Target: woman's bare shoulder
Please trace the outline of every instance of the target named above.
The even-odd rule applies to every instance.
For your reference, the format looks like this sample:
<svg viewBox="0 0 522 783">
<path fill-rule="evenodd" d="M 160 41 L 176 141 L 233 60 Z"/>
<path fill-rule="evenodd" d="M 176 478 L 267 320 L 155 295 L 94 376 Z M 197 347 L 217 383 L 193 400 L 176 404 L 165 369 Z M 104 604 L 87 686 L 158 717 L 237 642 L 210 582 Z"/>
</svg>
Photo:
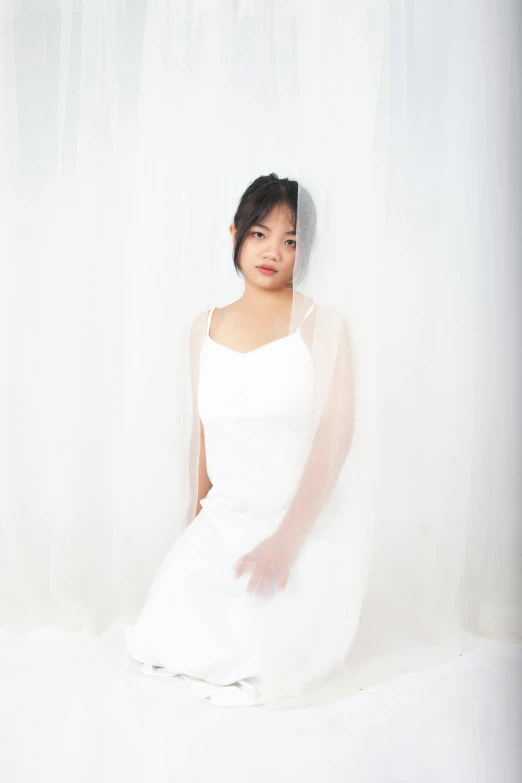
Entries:
<svg viewBox="0 0 522 783">
<path fill-rule="evenodd" d="M 224 306 L 206 309 L 197 314 L 193 320 L 191 325 L 190 332 L 193 339 L 206 332 L 207 325 L 210 314 L 212 311 L 212 323 L 214 327 L 217 322 L 221 322 L 223 318 L 230 314 L 237 312 L 236 301 Z"/>
<path fill-rule="evenodd" d="M 206 324 L 206 319 L 208 318 L 209 310 L 203 310 L 195 316 L 192 321 L 190 329 L 191 333 L 197 332 L 198 328 L 199 328 L 204 324 Z"/>
<path fill-rule="evenodd" d="M 213 309 L 212 322 L 213 328 L 222 324 L 227 323 L 230 321 L 232 325 L 237 324 L 237 316 L 241 316 L 242 311 L 236 300 L 235 301 L 220 307 L 216 307 Z"/>
</svg>

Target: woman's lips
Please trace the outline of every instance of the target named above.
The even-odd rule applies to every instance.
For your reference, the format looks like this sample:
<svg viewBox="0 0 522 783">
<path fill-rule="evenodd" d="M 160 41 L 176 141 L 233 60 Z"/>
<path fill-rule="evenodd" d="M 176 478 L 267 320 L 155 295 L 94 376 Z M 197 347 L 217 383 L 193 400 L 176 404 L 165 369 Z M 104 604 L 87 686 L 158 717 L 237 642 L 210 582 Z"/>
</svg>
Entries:
<svg viewBox="0 0 522 783">
<path fill-rule="evenodd" d="M 261 266 L 257 268 L 264 274 L 271 275 L 276 273 L 276 270 L 268 267 L 265 267 Z"/>
</svg>

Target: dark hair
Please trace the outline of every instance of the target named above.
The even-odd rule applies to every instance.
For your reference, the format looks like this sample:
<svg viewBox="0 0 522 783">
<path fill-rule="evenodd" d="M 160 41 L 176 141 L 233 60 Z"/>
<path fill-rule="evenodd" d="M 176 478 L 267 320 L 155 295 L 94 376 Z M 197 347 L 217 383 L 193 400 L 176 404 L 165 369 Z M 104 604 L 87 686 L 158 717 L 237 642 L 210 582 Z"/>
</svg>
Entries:
<svg viewBox="0 0 522 783">
<path fill-rule="evenodd" d="M 287 205 L 291 212 L 293 228 L 297 231 L 298 197 L 298 182 L 287 178 L 280 178 L 274 173 L 256 178 L 247 188 L 240 199 L 234 218 L 234 223 L 237 232 L 233 256 L 234 265 L 237 273 L 242 274 L 239 263 L 240 253 L 247 234 L 251 227 L 262 222 L 277 205 Z M 291 279 L 284 284 L 290 288 L 293 284 Z M 306 274 L 306 269 L 301 268 Z M 299 281 L 294 278 L 294 283 Z"/>
</svg>

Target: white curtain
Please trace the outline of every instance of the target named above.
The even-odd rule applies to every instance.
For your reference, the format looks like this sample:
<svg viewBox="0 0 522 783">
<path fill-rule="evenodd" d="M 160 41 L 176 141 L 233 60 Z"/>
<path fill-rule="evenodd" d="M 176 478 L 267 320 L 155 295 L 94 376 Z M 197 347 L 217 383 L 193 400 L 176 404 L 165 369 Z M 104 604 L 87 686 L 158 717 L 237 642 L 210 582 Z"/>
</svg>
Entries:
<svg viewBox="0 0 522 783">
<path fill-rule="evenodd" d="M 232 265 L 228 228 L 240 195 L 254 177 L 272 172 L 293 178 L 305 159 L 336 210 L 332 228 L 338 258 L 346 258 L 352 280 L 368 293 L 357 328 L 374 330 L 378 382 L 376 526 L 370 585 L 402 580 L 404 593 L 426 591 L 426 605 L 456 607 L 466 629 L 494 639 L 522 642 L 522 597 L 520 311 L 520 4 L 515 0 L 368 0 L 319 3 L 309 0 L 3 0 L 0 33 L 0 433 L 0 625 L 11 633 L 42 626 L 98 632 L 137 609 L 164 554 L 181 529 L 185 496 L 179 410 L 179 332 L 188 312 L 229 302 L 242 290 Z M 457 561 L 458 546 L 440 550 L 437 578 L 408 582 L 407 562 L 432 564 L 431 535 L 441 527 L 465 539 L 466 562 Z M 362 233 L 376 235 L 377 261 L 369 265 L 357 250 Z M 358 194 L 367 192 L 370 177 L 375 214 L 358 213 Z M 359 164 L 361 148 L 374 154 L 370 172 Z"/>
</svg>

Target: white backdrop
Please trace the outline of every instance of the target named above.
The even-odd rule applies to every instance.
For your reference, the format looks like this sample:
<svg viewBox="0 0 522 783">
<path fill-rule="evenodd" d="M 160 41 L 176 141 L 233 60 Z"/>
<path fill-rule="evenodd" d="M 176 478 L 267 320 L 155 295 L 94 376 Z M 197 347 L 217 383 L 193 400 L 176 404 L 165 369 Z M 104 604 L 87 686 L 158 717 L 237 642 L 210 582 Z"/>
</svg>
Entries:
<svg viewBox="0 0 522 783">
<path fill-rule="evenodd" d="M 495 639 L 522 642 L 522 597 L 520 313 L 520 6 L 516 0 L 377 0 L 317 3 L 312 0 L 3 0 L 0 67 L 1 112 L 0 309 L 0 624 L 17 633 L 38 626 L 99 631 L 137 609 L 164 553 L 181 529 L 183 458 L 177 412 L 179 331 L 188 314 L 235 299 L 243 288 L 232 267 L 228 228 L 238 199 L 252 178 L 272 171 L 296 179 L 304 171 L 320 199 L 337 206 L 333 243 L 359 298 L 356 330 L 368 336 L 378 381 L 376 536 L 372 562 L 374 585 L 401 580 L 405 595 L 426 591 L 425 606 L 455 606 L 466 628 Z M 459 547 L 438 550 L 437 575 L 426 573 L 442 528 L 465 540 L 466 564 L 451 557 Z M 377 248 L 373 256 L 360 251 L 366 244 Z"/>
</svg>

